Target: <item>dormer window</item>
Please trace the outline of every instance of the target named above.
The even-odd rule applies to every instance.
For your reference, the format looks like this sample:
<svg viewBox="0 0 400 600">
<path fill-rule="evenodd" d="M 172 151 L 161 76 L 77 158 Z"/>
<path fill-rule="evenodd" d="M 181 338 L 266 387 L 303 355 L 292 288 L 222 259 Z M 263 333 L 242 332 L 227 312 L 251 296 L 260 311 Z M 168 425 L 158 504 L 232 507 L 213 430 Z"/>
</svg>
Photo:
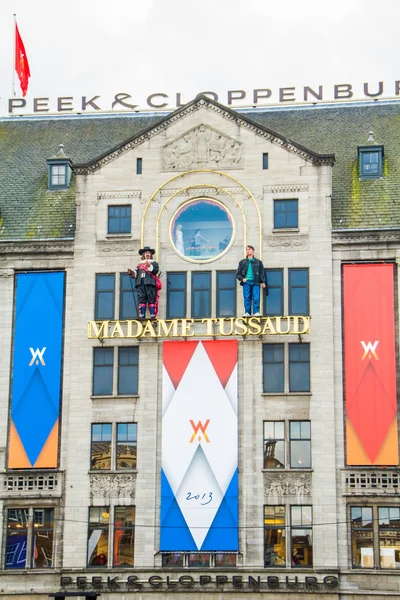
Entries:
<svg viewBox="0 0 400 600">
<path fill-rule="evenodd" d="M 382 177 L 383 169 L 383 146 L 371 146 L 358 147 L 359 157 L 359 173 L 361 179 L 378 179 Z"/>
<path fill-rule="evenodd" d="M 64 145 L 60 144 L 59 150 L 56 156 L 47 159 L 48 167 L 48 188 L 51 190 L 59 190 L 68 189 L 72 173 L 72 162 L 70 158 L 64 154 Z"/>
</svg>

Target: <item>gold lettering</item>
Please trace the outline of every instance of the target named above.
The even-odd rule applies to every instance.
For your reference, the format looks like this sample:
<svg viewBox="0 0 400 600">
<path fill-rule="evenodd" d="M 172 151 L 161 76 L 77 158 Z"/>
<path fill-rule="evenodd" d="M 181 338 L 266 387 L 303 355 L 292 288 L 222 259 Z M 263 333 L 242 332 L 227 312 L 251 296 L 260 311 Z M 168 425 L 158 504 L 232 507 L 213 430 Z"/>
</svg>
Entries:
<svg viewBox="0 0 400 600">
<path fill-rule="evenodd" d="M 147 321 L 143 329 L 142 336 L 145 337 L 147 333 L 151 334 L 147 337 L 155 338 L 157 337 L 157 336 L 156 332 L 153 326 L 153 324 L 151 320 L 147 320 Z"/>
<path fill-rule="evenodd" d="M 293 333 L 300 335 L 308 333 L 310 333 L 310 317 L 296 316 L 293 319 L 294 325 L 293 329 Z M 300 319 L 302 322 L 303 327 L 301 331 L 300 329 Z"/>
<path fill-rule="evenodd" d="M 100 323 L 100 326 L 98 326 L 98 323 L 94 321 L 89 321 L 88 326 L 88 338 L 91 339 L 103 338 L 107 338 L 109 337 L 108 333 L 108 329 L 109 321 L 104 321 Z M 93 330 L 94 334 L 93 336 L 92 332 Z"/>
<path fill-rule="evenodd" d="M 265 321 L 263 330 L 262 331 L 262 335 L 267 335 L 265 334 L 269 333 L 273 335 L 276 334 L 276 331 L 272 322 L 270 318 L 268 316 Z"/>
<path fill-rule="evenodd" d="M 111 333 L 110 337 L 113 338 L 117 337 L 117 333 L 119 338 L 120 337 L 124 338 L 125 336 L 123 332 L 119 321 L 116 321 L 115 324 L 114 328 Z"/>
<path fill-rule="evenodd" d="M 290 317 L 276 317 L 276 332 L 279 334 L 288 334 L 290 331 Z M 285 319 L 287 324 L 287 329 L 286 331 L 282 331 L 281 324 L 281 320 L 284 319 Z"/>
<path fill-rule="evenodd" d="M 239 318 L 235 320 L 235 335 L 247 335 L 248 333 L 248 328 L 246 322 L 241 318 Z"/>
<path fill-rule="evenodd" d="M 170 321 L 168 328 L 167 325 L 167 321 L 163 320 L 159 320 L 158 323 L 159 330 L 158 331 L 158 337 L 167 337 L 171 335 L 171 329 L 173 338 L 178 336 L 178 320 L 176 319 Z"/>
<path fill-rule="evenodd" d="M 138 338 L 142 335 L 143 329 L 143 324 L 136 320 L 128 320 L 127 323 L 127 333 L 126 337 L 129 338 Z M 136 328 L 136 332 L 137 333 L 133 334 L 132 329 L 132 325 L 135 324 Z"/>
<path fill-rule="evenodd" d="M 233 318 L 228 319 L 224 319 L 222 318 L 220 319 L 219 320 L 219 329 L 220 335 L 225 336 L 229 336 L 233 334 L 234 320 Z M 230 328 L 228 332 L 225 331 L 224 325 L 226 322 L 230 322 Z"/>
<path fill-rule="evenodd" d="M 194 319 L 182 319 L 181 324 L 182 337 L 192 337 L 195 335 L 195 331 L 191 331 L 191 329 L 194 323 Z"/>
<path fill-rule="evenodd" d="M 213 329 L 213 323 L 218 321 L 218 319 L 212 318 L 210 319 L 203 319 L 202 318 L 201 323 L 206 323 L 207 327 L 206 329 L 206 333 L 203 335 L 211 336 L 215 335 Z"/>
<path fill-rule="evenodd" d="M 261 330 L 260 319 L 256 317 L 252 317 L 248 319 L 249 334 L 259 335 L 261 334 Z"/>
</svg>

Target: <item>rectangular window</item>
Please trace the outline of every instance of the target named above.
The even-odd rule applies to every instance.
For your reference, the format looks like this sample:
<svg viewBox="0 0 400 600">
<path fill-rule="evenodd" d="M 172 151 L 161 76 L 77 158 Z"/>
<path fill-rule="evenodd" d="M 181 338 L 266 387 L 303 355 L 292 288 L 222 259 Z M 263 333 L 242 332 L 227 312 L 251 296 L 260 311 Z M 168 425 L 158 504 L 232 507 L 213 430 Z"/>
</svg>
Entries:
<svg viewBox="0 0 400 600">
<path fill-rule="evenodd" d="M 35 569 L 50 568 L 54 566 L 53 559 L 54 527 L 54 509 L 50 508 L 16 509 L 12 508 L 7 510 L 7 536 L 5 558 L 5 569 L 20 569 L 31 568 Z"/>
<path fill-rule="evenodd" d="M 290 465 L 291 468 L 311 468 L 311 426 L 310 421 L 291 421 L 289 425 L 289 443 Z"/>
<path fill-rule="evenodd" d="M 95 320 L 101 321 L 103 320 L 114 319 L 114 306 L 115 284 L 115 274 L 96 274 L 95 304 Z"/>
<path fill-rule="evenodd" d="M 192 318 L 211 318 L 211 272 L 192 272 Z"/>
<path fill-rule="evenodd" d="M 304 316 L 309 315 L 309 273 L 308 269 L 299 269 L 289 269 L 289 315 L 300 315 Z"/>
<path fill-rule="evenodd" d="M 368 568 L 374 568 L 373 526 L 373 520 L 372 507 L 351 507 L 351 535 L 352 557 L 352 563 L 353 567 Z"/>
<path fill-rule="evenodd" d="M 118 395 L 138 395 L 138 357 L 139 351 L 138 347 L 120 347 L 118 350 Z"/>
<path fill-rule="evenodd" d="M 162 567 L 180 567 L 184 566 L 184 563 L 185 555 L 181 553 L 163 553 L 162 556 Z"/>
<path fill-rule="evenodd" d="M 118 567 L 134 567 L 134 549 L 135 527 L 135 507 L 125 507 L 115 507 L 114 530 L 113 566 Z"/>
<path fill-rule="evenodd" d="M 285 429 L 283 421 L 264 421 L 264 468 L 285 468 Z"/>
<path fill-rule="evenodd" d="M 263 344 L 263 391 L 266 393 L 280 393 L 284 392 L 284 344 Z"/>
<path fill-rule="evenodd" d="M 283 269 L 268 269 L 265 271 L 267 284 L 268 296 L 264 292 L 264 316 L 282 316 L 284 313 L 284 302 L 283 273 Z"/>
<path fill-rule="evenodd" d="M 117 423 L 117 437 L 116 460 L 116 469 L 135 469 L 137 465 L 137 423 Z"/>
<path fill-rule="evenodd" d="M 66 164 L 61 165 L 57 165 L 53 164 L 55 165 L 50 165 L 51 179 L 51 187 L 66 187 Z"/>
<path fill-rule="evenodd" d="M 108 565 L 108 551 L 109 529 L 110 516 L 109 507 L 103 506 L 105 507 L 89 507 L 89 514 L 88 542 L 87 555 L 87 560 L 88 566 L 93 566 L 95 567 Z"/>
<path fill-rule="evenodd" d="M 379 527 L 379 546 L 380 568 L 385 569 L 400 569 L 400 507 L 378 507 Z"/>
<path fill-rule="evenodd" d="M 290 532 L 291 536 L 291 567 L 312 567 L 313 563 L 312 548 L 312 506 L 291 506 L 291 528 Z"/>
<path fill-rule="evenodd" d="M 143 163 L 142 158 L 137 158 L 136 161 L 136 174 L 141 175 L 142 173 L 142 169 Z"/>
<path fill-rule="evenodd" d="M 382 177 L 383 169 L 383 146 L 367 146 L 358 148 L 359 154 L 359 164 L 360 178 L 367 178 L 376 179 Z"/>
<path fill-rule="evenodd" d="M 124 206 L 108 206 L 108 234 L 131 233 L 131 205 L 126 205 Z"/>
<path fill-rule="evenodd" d="M 137 308 L 138 304 L 137 295 L 135 287 L 135 280 L 130 277 L 127 273 L 120 273 L 120 301 L 119 320 L 125 320 L 136 319 L 138 315 L 138 310 Z"/>
<path fill-rule="evenodd" d="M 295 344 L 289 344 L 289 392 L 310 392 L 310 345 L 305 343 L 297 343 Z"/>
<path fill-rule="evenodd" d="M 112 432 L 112 424 L 109 423 L 105 424 L 92 424 L 91 447 L 91 469 L 95 470 L 99 469 L 103 470 L 107 470 L 111 469 L 111 454 Z"/>
<path fill-rule="evenodd" d="M 286 539 L 285 516 L 285 506 L 264 506 L 264 567 L 286 567 Z"/>
<path fill-rule="evenodd" d="M 228 317 L 236 317 L 236 271 L 221 271 L 216 274 L 217 278 L 216 283 L 217 290 L 216 307 L 217 312 L 216 316 L 221 318 Z"/>
<path fill-rule="evenodd" d="M 262 158 L 262 166 L 263 170 L 267 170 L 269 166 L 268 161 L 268 153 L 263 153 Z"/>
<path fill-rule="evenodd" d="M 113 392 L 113 366 L 114 348 L 95 348 L 94 351 L 93 384 L 93 395 L 111 395 Z"/>
<path fill-rule="evenodd" d="M 294 228 L 298 228 L 298 199 L 292 199 L 290 200 L 274 200 L 274 229 Z"/>
<path fill-rule="evenodd" d="M 167 319 L 186 318 L 186 298 L 187 294 L 186 285 L 187 277 L 186 273 L 178 272 L 169 272 L 167 275 L 167 306 L 166 317 Z"/>
</svg>

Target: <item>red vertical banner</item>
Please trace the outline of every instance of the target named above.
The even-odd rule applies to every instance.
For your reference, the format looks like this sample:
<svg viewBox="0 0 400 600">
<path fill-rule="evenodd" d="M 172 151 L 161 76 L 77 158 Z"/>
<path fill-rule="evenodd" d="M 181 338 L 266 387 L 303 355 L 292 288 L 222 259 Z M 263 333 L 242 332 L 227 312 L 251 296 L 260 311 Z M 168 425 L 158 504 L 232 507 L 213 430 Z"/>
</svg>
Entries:
<svg viewBox="0 0 400 600">
<path fill-rule="evenodd" d="M 343 266 L 344 319 L 344 364 L 346 420 L 346 457 L 348 465 L 398 465 L 398 442 L 396 382 L 395 322 L 394 313 L 394 264 L 360 264 Z"/>
</svg>

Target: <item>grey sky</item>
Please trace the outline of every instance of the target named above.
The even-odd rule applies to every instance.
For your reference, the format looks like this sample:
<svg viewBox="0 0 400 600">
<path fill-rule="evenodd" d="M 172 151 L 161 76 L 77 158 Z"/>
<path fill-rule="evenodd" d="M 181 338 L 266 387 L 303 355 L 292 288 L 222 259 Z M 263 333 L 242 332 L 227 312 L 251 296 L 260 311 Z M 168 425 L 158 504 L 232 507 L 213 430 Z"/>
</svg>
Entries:
<svg viewBox="0 0 400 600">
<path fill-rule="evenodd" d="M 269 102 L 278 101 L 278 87 L 296 86 L 296 98 L 302 101 L 302 87 L 324 85 L 324 99 L 333 98 L 333 83 L 352 83 L 356 98 L 362 97 L 362 82 L 369 82 L 374 92 L 378 81 L 385 81 L 384 97 L 395 96 L 394 81 L 400 79 L 397 54 L 398 24 L 400 16 L 400 3 L 396 0 L 336 0 L 332 4 L 321 0 L 201 0 L 119 0 L 112 3 L 108 0 L 72 0 L 62 3 L 51 0 L 2 0 L 0 4 L 0 115 L 8 114 L 7 99 L 11 97 L 14 42 L 13 15 L 15 11 L 30 64 L 31 76 L 27 97 L 27 112 L 32 112 L 33 97 L 48 97 L 54 109 L 58 96 L 74 96 L 74 106 L 79 109 L 82 96 L 100 95 L 102 108 L 109 108 L 116 92 L 126 92 L 133 96 L 132 102 L 146 108 L 146 96 L 157 91 L 169 94 L 169 105 L 174 106 L 176 92 L 182 92 L 182 101 L 188 101 L 201 91 L 210 90 L 217 92 L 222 103 L 226 103 L 226 90 L 243 89 L 248 93 L 244 104 L 251 104 L 253 88 L 270 88 L 274 94 Z M 16 77 L 16 96 L 21 97 L 19 83 Z"/>
</svg>

